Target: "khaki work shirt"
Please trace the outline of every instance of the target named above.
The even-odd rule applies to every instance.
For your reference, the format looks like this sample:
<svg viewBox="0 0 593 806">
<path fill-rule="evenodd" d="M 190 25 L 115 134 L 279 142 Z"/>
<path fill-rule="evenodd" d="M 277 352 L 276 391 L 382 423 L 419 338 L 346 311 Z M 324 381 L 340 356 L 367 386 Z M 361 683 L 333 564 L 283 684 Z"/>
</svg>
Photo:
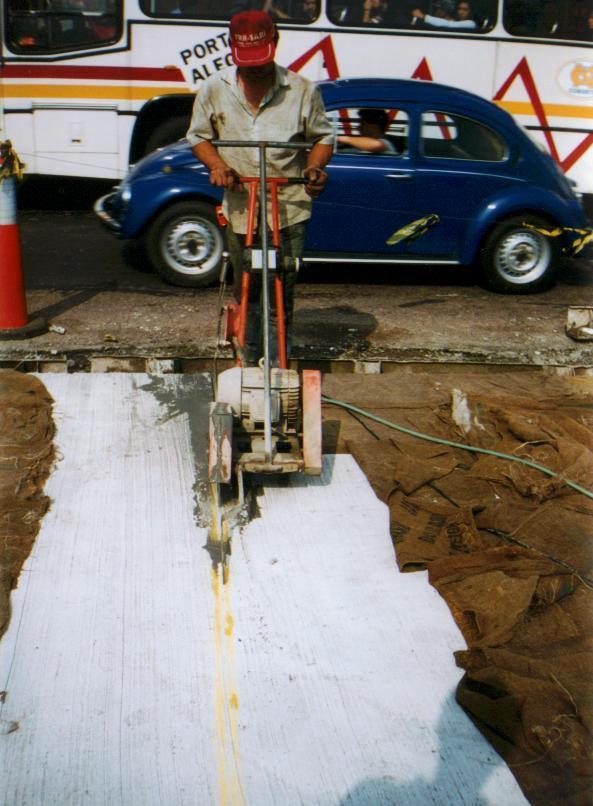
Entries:
<svg viewBox="0 0 593 806">
<path fill-rule="evenodd" d="M 195 100 L 192 118 L 187 138 L 192 147 L 205 140 L 261 141 L 266 140 L 281 142 L 294 141 L 333 144 L 334 140 L 332 124 L 327 117 L 319 89 L 307 79 L 276 64 L 276 82 L 265 96 L 255 116 L 250 110 L 237 80 L 237 67 L 232 67 L 209 78 L 200 88 Z M 301 185 L 290 185 L 278 189 L 280 229 L 310 218 L 311 200 Z M 292 150 L 286 149 L 267 149 L 266 171 L 268 176 L 302 177 L 307 158 L 305 149 Z M 257 148 L 241 147 L 221 147 L 218 152 L 228 165 L 244 177 L 259 176 L 259 152 Z M 235 232 L 246 234 L 248 191 L 225 191 L 223 209 Z M 268 221 L 271 227 L 271 212 L 268 204 Z"/>
</svg>

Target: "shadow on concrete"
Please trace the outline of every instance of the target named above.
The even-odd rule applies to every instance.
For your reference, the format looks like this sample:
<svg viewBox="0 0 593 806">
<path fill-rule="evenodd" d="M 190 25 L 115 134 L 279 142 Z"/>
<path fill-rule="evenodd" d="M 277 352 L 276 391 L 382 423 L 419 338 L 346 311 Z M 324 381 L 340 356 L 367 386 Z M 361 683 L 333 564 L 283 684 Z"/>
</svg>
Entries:
<svg viewBox="0 0 593 806">
<path fill-rule="evenodd" d="M 401 780 L 389 775 L 362 780 L 339 801 L 339 806 L 411 806 L 415 804 L 432 804 L 444 806 L 455 803 L 482 806 L 494 803 L 492 799 L 481 794 L 482 788 L 496 767 L 505 765 L 494 749 L 486 747 L 483 739 L 477 739 L 482 747 L 468 739 L 466 725 L 459 725 L 460 721 L 469 720 L 455 700 L 454 691 L 444 701 L 437 729 L 439 745 L 433 750 L 437 763 L 435 773 L 431 778 L 415 775 L 413 767 L 409 771 L 409 779 Z M 515 804 L 523 801 L 517 784 L 517 797 L 509 801 Z M 513 785 L 506 789 L 506 795 L 512 794 Z M 501 793 L 500 803 L 505 802 L 505 793 Z"/>
</svg>

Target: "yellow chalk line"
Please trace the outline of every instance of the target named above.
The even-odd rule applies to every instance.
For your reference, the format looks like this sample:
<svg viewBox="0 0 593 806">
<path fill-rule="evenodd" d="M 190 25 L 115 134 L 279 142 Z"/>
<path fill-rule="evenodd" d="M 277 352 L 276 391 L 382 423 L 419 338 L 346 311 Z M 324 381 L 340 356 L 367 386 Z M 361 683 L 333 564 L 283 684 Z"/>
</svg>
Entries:
<svg viewBox="0 0 593 806">
<path fill-rule="evenodd" d="M 220 563 L 216 568 L 212 568 L 211 575 L 214 603 L 215 678 L 215 723 L 216 727 L 219 794 L 221 806 L 244 806 L 245 800 L 241 778 L 238 736 L 238 720 L 239 700 L 236 690 L 234 648 L 234 622 L 232 611 L 230 584 L 230 571 L 227 564 Z"/>
</svg>

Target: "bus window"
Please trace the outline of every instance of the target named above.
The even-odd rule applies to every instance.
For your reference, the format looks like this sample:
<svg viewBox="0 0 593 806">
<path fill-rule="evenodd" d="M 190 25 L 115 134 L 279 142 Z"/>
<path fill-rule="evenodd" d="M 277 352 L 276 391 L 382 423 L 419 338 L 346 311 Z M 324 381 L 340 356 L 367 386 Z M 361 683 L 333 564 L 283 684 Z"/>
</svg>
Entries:
<svg viewBox="0 0 593 806">
<path fill-rule="evenodd" d="M 402 28 L 453 33 L 482 33 L 491 30 L 495 26 L 497 4 L 496 0 L 396 0 L 369 0 L 339 0 L 328 0 L 328 16 L 336 25 L 360 27 Z"/>
<path fill-rule="evenodd" d="M 546 0 L 542 3 L 537 0 L 505 0 L 503 19 L 505 29 L 513 36 L 544 38 L 559 40 L 572 40 L 593 42 L 593 6 L 586 0 Z"/>
<path fill-rule="evenodd" d="M 226 0 L 215 4 L 210 0 L 140 0 L 140 6 L 145 15 L 155 17 L 171 17 L 209 21 L 228 21 L 232 15 L 241 11 L 256 9 L 263 9 L 269 12 L 273 19 L 280 22 L 285 21 L 308 23 L 315 21 L 319 15 L 319 0 Z"/>
<path fill-rule="evenodd" d="M 254 9 L 262 9 L 269 12 L 273 19 L 280 22 L 285 21 L 307 23 L 315 21 L 319 15 L 320 0 L 230 0 L 231 4 L 230 11 L 231 16 L 235 13 L 246 10 Z"/>
<path fill-rule="evenodd" d="M 421 150 L 424 156 L 448 159 L 500 162 L 507 158 L 508 150 L 505 143 L 497 133 L 477 121 L 457 115 L 435 111 L 429 111 L 422 114 L 421 129 Z"/>
<path fill-rule="evenodd" d="M 229 20 L 229 3 L 213 3 L 209 0 L 141 0 L 140 7 L 147 16 L 171 16 L 179 18 L 209 20 Z"/>
<path fill-rule="evenodd" d="M 49 39 L 47 21 L 45 16 L 34 12 L 18 14 L 17 13 L 11 14 L 9 10 L 7 27 L 8 33 L 8 41 L 11 48 L 18 51 L 37 50 L 46 51 Z"/>
<path fill-rule="evenodd" d="M 120 38 L 122 29 L 122 15 L 121 0 L 9 0 L 7 8 L 7 40 L 10 48 L 16 52 L 45 53 L 86 48 L 95 48 L 114 43 Z"/>
</svg>

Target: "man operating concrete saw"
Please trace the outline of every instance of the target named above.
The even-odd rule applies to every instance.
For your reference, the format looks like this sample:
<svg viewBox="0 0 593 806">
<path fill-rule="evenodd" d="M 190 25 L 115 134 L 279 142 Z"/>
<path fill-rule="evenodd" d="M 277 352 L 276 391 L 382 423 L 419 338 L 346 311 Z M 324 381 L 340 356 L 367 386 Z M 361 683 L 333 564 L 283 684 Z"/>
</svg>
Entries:
<svg viewBox="0 0 593 806">
<path fill-rule="evenodd" d="M 267 176 L 304 177 L 307 184 L 284 186 L 279 196 L 279 218 L 282 253 L 295 259 L 303 256 L 307 222 L 311 214 L 312 200 L 322 192 L 327 181 L 325 167 L 333 154 L 332 126 L 326 115 L 319 90 L 311 81 L 274 63 L 278 32 L 270 15 L 261 11 L 246 11 L 233 15 L 230 24 L 230 42 L 234 66 L 212 76 L 201 85 L 194 104 L 193 114 L 187 137 L 194 154 L 209 170 L 211 184 L 225 189 L 223 209 L 227 222 L 227 243 L 234 272 L 235 294 L 239 300 L 243 267 L 243 251 L 247 229 L 248 194 L 240 183 L 240 177 L 259 176 L 259 154 L 256 148 L 225 147 L 218 149 L 212 144 L 212 140 L 296 142 L 312 142 L 311 150 L 280 148 L 267 150 Z M 259 314 L 260 276 L 255 274 L 250 286 L 250 311 L 245 348 L 246 364 L 255 364 L 262 354 L 261 318 Z M 288 355 L 290 350 L 296 272 L 287 272 L 284 277 L 285 309 Z M 276 346 L 274 313 L 272 309 L 272 361 L 275 357 Z"/>
</svg>

